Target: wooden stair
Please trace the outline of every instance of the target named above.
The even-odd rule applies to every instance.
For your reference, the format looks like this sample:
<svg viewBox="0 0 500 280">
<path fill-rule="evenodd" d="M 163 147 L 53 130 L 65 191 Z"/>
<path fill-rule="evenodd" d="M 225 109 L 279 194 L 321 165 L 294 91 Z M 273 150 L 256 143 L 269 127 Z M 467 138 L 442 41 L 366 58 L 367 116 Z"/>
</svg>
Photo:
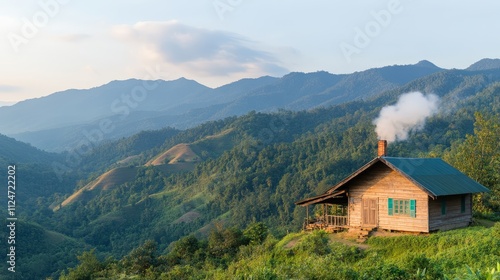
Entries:
<svg viewBox="0 0 500 280">
<path fill-rule="evenodd" d="M 356 241 L 359 243 L 363 243 L 367 240 L 371 233 L 375 228 L 371 227 L 360 227 L 356 228 L 351 228 L 350 231 L 357 235 L 357 237 Z"/>
<path fill-rule="evenodd" d="M 329 225 L 325 230 L 327 233 L 335 233 L 339 232 L 343 230 L 341 227 Z"/>
</svg>

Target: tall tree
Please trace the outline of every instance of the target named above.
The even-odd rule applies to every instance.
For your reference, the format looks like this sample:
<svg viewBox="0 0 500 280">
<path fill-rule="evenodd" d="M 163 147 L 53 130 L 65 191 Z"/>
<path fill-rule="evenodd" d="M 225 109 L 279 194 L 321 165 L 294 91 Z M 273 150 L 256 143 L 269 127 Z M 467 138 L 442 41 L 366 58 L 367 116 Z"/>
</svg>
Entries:
<svg viewBox="0 0 500 280">
<path fill-rule="evenodd" d="M 464 141 L 455 143 L 450 150 L 445 156 L 445 160 L 472 178 L 490 189 L 491 193 L 486 195 L 480 194 L 475 197 L 475 210 L 483 213 L 487 212 L 500 210 L 500 116 L 496 115 L 491 115 L 487 116 L 480 113 L 475 113 L 474 135 L 467 135 Z"/>
</svg>

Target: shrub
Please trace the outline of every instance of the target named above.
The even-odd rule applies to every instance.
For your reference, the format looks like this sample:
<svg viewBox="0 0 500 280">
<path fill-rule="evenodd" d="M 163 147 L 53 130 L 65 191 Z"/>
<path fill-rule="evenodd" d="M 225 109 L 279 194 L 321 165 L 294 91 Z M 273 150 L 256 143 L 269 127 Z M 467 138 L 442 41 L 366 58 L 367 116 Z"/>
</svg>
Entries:
<svg viewBox="0 0 500 280">
<path fill-rule="evenodd" d="M 383 263 L 376 266 L 372 266 L 361 272 L 360 279 L 373 280 L 405 280 L 410 278 L 410 274 L 404 270 L 397 266 L 393 264 L 387 264 Z"/>
<path fill-rule="evenodd" d="M 415 255 L 411 255 L 407 257 L 404 261 L 405 267 L 407 271 L 411 274 L 417 276 L 414 278 L 421 279 L 441 279 L 444 277 L 442 267 L 438 264 L 430 259 L 424 254 L 419 254 Z"/>
<path fill-rule="evenodd" d="M 328 244 L 329 240 L 327 233 L 324 231 L 315 231 L 310 234 L 305 236 L 297 246 L 297 251 L 310 253 L 318 255 L 325 255 L 331 252 L 330 248 Z"/>
</svg>

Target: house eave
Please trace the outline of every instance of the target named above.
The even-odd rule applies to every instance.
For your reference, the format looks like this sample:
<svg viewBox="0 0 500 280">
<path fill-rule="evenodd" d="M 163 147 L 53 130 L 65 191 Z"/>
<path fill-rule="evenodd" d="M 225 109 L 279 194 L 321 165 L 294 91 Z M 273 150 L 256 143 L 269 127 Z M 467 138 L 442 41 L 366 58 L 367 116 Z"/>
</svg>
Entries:
<svg viewBox="0 0 500 280">
<path fill-rule="evenodd" d="M 335 198 L 341 198 L 345 192 L 345 189 L 341 191 L 332 193 L 325 193 L 321 195 L 316 196 L 304 199 L 300 201 L 295 202 L 296 205 L 301 206 L 307 206 L 313 204 L 317 204 L 322 202 L 328 199 Z"/>
</svg>

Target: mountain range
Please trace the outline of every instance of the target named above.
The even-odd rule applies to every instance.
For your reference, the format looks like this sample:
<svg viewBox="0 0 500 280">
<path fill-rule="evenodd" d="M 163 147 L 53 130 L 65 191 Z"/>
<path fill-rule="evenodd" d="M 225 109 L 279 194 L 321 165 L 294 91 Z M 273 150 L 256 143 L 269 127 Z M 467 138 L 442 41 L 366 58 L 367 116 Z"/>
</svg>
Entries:
<svg viewBox="0 0 500 280">
<path fill-rule="evenodd" d="M 10 119 L 0 124 L 0 133 L 10 136 L 39 148 L 49 151 L 59 151 L 76 149 L 82 143 L 82 139 L 97 142 L 129 136 L 142 130 L 159 129 L 168 126 L 180 129 L 186 129 L 207 121 L 242 115 L 254 110 L 260 112 L 271 112 L 279 109 L 298 110 L 317 108 L 370 97 L 387 90 L 393 89 L 417 78 L 432 74 L 444 70 L 427 61 L 422 61 L 414 65 L 390 66 L 348 74 L 336 75 L 325 72 L 305 73 L 291 73 L 281 78 L 265 77 L 254 79 L 245 79 L 213 89 L 183 78 L 172 81 L 149 81 L 132 79 L 123 81 L 114 81 L 98 87 L 84 90 L 73 89 L 55 93 L 45 97 L 23 101 L 9 107 L 0 107 L 0 119 Z"/>
<path fill-rule="evenodd" d="M 0 133 L 10 136 L 44 150 L 51 151 L 75 150 L 83 141 L 97 142 L 129 136 L 142 130 L 159 129 L 168 126 L 180 129 L 185 129 L 207 121 L 242 115 L 254 110 L 260 112 L 272 112 L 279 109 L 302 110 L 335 105 L 354 100 L 364 99 L 401 86 L 413 80 L 439 72 L 447 71 L 425 60 L 413 65 L 394 65 L 348 74 L 335 75 L 325 72 L 303 73 L 294 72 L 279 78 L 266 76 L 255 79 L 244 79 L 213 89 L 183 78 L 172 81 L 149 81 L 132 79 L 123 81 L 114 81 L 98 87 L 82 90 L 73 89 L 55 93 L 45 97 L 23 101 L 11 106 L 0 107 L 0 119 L 10 120 L 0 124 Z M 500 68 L 500 59 L 482 59 L 464 70 L 474 72 Z"/>
</svg>

